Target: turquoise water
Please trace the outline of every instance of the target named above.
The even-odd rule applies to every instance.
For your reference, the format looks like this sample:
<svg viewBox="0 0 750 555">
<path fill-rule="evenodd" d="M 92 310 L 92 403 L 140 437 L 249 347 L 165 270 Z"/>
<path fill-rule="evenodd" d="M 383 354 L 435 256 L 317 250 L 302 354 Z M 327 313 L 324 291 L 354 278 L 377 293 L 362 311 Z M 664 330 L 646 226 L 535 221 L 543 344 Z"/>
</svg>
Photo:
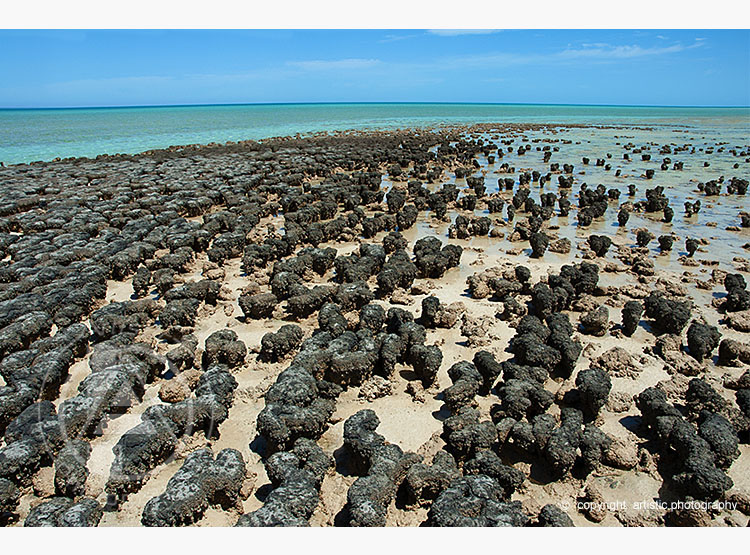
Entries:
<svg viewBox="0 0 750 555">
<path fill-rule="evenodd" d="M 356 129 L 392 128 L 488 122 L 569 123 L 641 125 L 688 125 L 704 129 L 725 128 L 746 136 L 750 130 L 750 108 L 707 108 L 541 105 L 459 104 L 259 104 L 240 105 L 6 110 L 0 110 L 0 161 L 9 164 L 68 157 L 95 156 L 99 154 L 132 153 L 175 145 L 257 139 L 311 132 Z"/>
</svg>

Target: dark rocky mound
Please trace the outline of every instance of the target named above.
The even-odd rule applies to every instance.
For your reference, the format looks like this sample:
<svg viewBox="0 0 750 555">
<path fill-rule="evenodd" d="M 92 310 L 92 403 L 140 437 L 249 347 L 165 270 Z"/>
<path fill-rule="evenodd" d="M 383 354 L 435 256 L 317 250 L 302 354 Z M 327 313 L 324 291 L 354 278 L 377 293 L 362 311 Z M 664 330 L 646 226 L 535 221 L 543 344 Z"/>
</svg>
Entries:
<svg viewBox="0 0 750 555">
<path fill-rule="evenodd" d="M 169 481 L 164 493 L 148 501 L 143 510 L 141 521 L 143 525 L 164 527 L 183 526 L 191 524 L 200 518 L 209 505 L 214 503 L 228 509 L 237 505 L 241 488 L 245 478 L 245 463 L 241 454 L 233 449 L 223 449 L 215 458 L 209 449 L 201 449 L 190 453 L 181 467 Z"/>
<path fill-rule="evenodd" d="M 304 438 L 299 438 L 290 451 L 278 451 L 264 461 L 267 473 L 274 489 L 267 495 L 263 507 L 251 513 L 240 516 L 236 526 L 253 527 L 280 526 L 307 526 L 308 521 L 319 501 L 319 491 L 325 475 L 333 467 L 333 461 L 314 441 Z"/>
<path fill-rule="evenodd" d="M 687 339 L 689 351 L 694 358 L 700 362 L 707 356 L 710 356 L 719 344 L 721 337 L 718 328 L 696 321 L 694 321 L 687 330 Z"/>
<path fill-rule="evenodd" d="M 375 432 L 379 424 L 378 418 L 372 410 L 364 409 L 350 417 L 344 424 L 344 445 L 348 453 L 352 470 L 361 476 L 350 487 L 347 495 L 350 526 L 384 526 L 389 505 L 393 499 L 412 465 L 421 462 L 422 457 L 413 453 L 403 452 L 397 445 L 386 442 L 384 437 Z"/>
<path fill-rule="evenodd" d="M 504 496 L 504 489 L 491 477 L 480 475 L 462 477 L 456 480 L 444 491 L 437 498 L 432 504 L 429 515 L 429 522 L 431 526 L 448 527 L 526 526 L 530 520 L 524 513 L 519 502 L 508 501 Z"/>
<path fill-rule="evenodd" d="M 660 332 L 679 335 L 688 323 L 691 315 L 691 306 L 689 301 L 678 301 L 665 297 L 663 293 L 654 291 L 645 298 L 644 302 L 646 315 L 653 320 L 652 328 Z"/>
<path fill-rule="evenodd" d="M 732 481 L 717 465 L 717 457 L 716 448 L 700 434 L 694 425 L 684 419 L 680 411 L 668 402 L 664 393 L 655 388 L 647 388 L 636 398 L 636 403 L 642 414 L 643 423 L 659 442 L 658 447 L 665 456 L 661 472 L 665 479 L 669 479 L 680 494 L 701 500 L 717 500 L 733 485 Z M 713 433 L 710 426 L 705 432 Z M 724 442 L 716 442 L 718 447 Z"/>
</svg>

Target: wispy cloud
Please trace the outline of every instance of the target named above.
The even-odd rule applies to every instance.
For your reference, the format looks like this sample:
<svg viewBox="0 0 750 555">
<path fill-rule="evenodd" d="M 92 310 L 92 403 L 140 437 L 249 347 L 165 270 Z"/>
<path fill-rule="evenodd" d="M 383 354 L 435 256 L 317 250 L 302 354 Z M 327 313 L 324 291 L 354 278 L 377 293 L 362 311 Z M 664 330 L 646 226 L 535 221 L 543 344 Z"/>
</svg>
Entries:
<svg viewBox="0 0 750 555">
<path fill-rule="evenodd" d="M 427 31 L 430 34 L 441 36 L 451 36 L 474 35 L 481 35 L 492 34 L 497 33 L 502 31 L 498 29 L 432 29 Z"/>
<path fill-rule="evenodd" d="M 171 76 L 164 76 L 153 75 L 149 76 L 130 76 L 99 78 L 79 79 L 52 83 L 47 86 L 61 93 L 64 93 L 70 90 L 75 91 L 87 88 L 92 88 L 96 87 L 105 88 L 132 87 L 152 87 L 175 81 L 175 78 Z"/>
<path fill-rule="evenodd" d="M 451 68 L 490 67 L 503 67 L 528 64 L 539 63 L 549 59 L 549 57 L 505 52 L 494 52 L 494 53 L 460 56 L 451 56 L 437 62 L 436 65 Z"/>
<path fill-rule="evenodd" d="M 612 45 L 604 43 L 587 44 L 583 44 L 581 48 L 568 48 L 558 53 L 557 57 L 561 59 L 575 59 L 582 58 L 614 60 L 648 56 L 655 56 L 679 52 L 690 49 L 699 47 L 703 44 L 697 41 L 689 45 L 683 45 L 679 43 L 664 47 L 645 47 L 638 45 Z"/>
<path fill-rule="evenodd" d="M 399 41 L 421 37 L 428 35 L 447 37 L 451 37 L 471 35 L 487 35 L 501 32 L 503 30 L 497 29 L 430 29 L 420 33 L 404 34 L 389 34 L 377 42 L 384 43 Z"/>
<path fill-rule="evenodd" d="M 287 62 L 287 65 L 308 71 L 344 70 L 353 70 L 370 68 L 376 66 L 381 63 L 379 59 L 347 58 L 349 59 L 329 60 L 319 60 L 293 61 Z"/>
<path fill-rule="evenodd" d="M 529 54 L 506 52 L 492 52 L 484 54 L 464 56 L 454 56 L 438 61 L 437 65 L 446 68 L 463 68 L 474 67 L 499 68 L 523 65 L 546 65 L 560 63 L 572 63 L 577 61 L 606 62 L 613 62 L 642 57 L 656 57 L 701 47 L 706 43 L 697 41 L 692 44 L 686 45 L 678 43 L 669 46 L 659 47 L 646 47 L 638 45 L 612 45 L 604 43 L 584 43 L 577 47 L 570 46 L 562 50 L 546 54 Z"/>
<path fill-rule="evenodd" d="M 389 34 L 384 37 L 377 42 L 384 43 L 393 42 L 405 40 L 421 36 L 417 34 L 397 35 L 393 34 Z"/>
</svg>

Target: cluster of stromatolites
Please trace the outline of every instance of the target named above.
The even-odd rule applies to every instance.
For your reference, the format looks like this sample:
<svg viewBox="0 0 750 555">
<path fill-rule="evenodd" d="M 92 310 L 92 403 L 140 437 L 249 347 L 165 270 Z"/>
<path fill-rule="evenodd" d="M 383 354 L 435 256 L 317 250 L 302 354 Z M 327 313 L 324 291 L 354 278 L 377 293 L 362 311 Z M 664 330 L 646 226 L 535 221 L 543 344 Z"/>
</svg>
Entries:
<svg viewBox="0 0 750 555">
<path fill-rule="evenodd" d="M 706 240 L 674 234 L 674 191 L 657 183 L 662 172 L 684 172 L 691 146 L 617 144 L 625 167 L 638 153 L 646 170 L 618 188 L 582 182 L 588 167 L 612 170 L 613 157 L 560 161 L 566 146 L 559 138 L 527 141 L 523 134 L 544 131 L 536 126 L 479 126 L 474 129 L 352 134 L 170 149 L 131 156 L 108 156 L 0 168 L 0 434 L 0 520 L 30 526 L 93 526 L 138 504 L 139 522 L 149 527 L 199 524 L 214 510 L 240 526 L 303 526 L 320 522 L 321 499 L 334 481 L 345 489 L 336 525 L 385 526 L 403 512 L 429 526 L 572 526 L 574 514 L 555 504 L 566 490 L 593 504 L 605 499 L 594 478 L 605 473 L 647 474 L 670 500 L 731 501 L 747 515 L 750 497 L 730 476 L 750 437 L 750 305 L 742 260 L 731 273 L 714 267 L 709 280 L 668 279 L 653 259 L 674 254 L 685 267 L 695 267 Z M 415 405 L 438 401 L 439 432 L 417 454 L 389 441 L 381 427 L 386 397 L 406 391 Z M 713 177 L 694 186 L 703 199 L 684 202 L 685 219 L 705 214 L 720 199 L 746 195 L 747 146 L 731 150 L 738 175 Z M 680 508 L 659 513 L 649 524 L 738 523 L 737 516 Z M 498 264 L 482 266 L 474 241 L 501 242 L 516 244 Z M 257 408 L 240 441 L 225 435 L 250 397 Z M 463 273 L 466 287 L 460 302 L 440 287 Z M 668 379 L 639 382 L 642 363 L 658 366 Z M 714 292 L 715 300 L 704 305 L 687 293 L 686 283 Z M 250 394 L 241 384 L 247 371 L 270 376 Z M 142 502 L 149 480 L 167 467 L 173 474 Z M 237 305 L 235 318 L 212 328 L 211 317 Z M 532 499 L 539 483 L 553 493 L 543 504 Z M 249 284 L 238 291 L 228 285 L 231 271 Z M 560 229 L 574 226 L 581 241 L 576 246 Z M 254 338 L 242 329 L 266 324 L 268 330 Z M 257 462 L 266 474 L 266 485 L 248 468 Z M 588 509 L 584 517 L 599 523 L 608 515 Z M 596 349 L 614 338 L 623 342 L 600 353 Z M 738 224 L 750 228 L 750 214 L 740 212 Z M 619 272 L 627 279 L 614 286 L 608 275 Z M 112 299 L 119 284 L 126 283 L 127 295 Z M 621 524 L 637 524 L 630 515 L 615 515 Z M 122 426 L 117 417 L 126 413 L 134 418 Z M 613 428 L 611 414 L 626 413 Z M 459 338 L 457 351 L 444 338 Z M 511 330 L 500 340 L 493 329 Z M 543 162 L 529 160 L 535 148 Z M 371 404 L 350 411 L 352 402 Z"/>
</svg>

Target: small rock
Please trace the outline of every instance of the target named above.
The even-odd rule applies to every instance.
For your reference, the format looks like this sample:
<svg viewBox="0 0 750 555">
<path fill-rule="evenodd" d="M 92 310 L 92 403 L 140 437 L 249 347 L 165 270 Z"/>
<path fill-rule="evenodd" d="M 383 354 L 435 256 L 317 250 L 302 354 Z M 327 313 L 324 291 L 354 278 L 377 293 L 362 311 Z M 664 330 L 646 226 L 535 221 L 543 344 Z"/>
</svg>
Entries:
<svg viewBox="0 0 750 555">
<path fill-rule="evenodd" d="M 704 510 L 696 508 L 682 508 L 668 511 L 665 516 L 665 521 L 669 526 L 688 527 L 706 527 L 711 525 L 711 516 Z"/>
<path fill-rule="evenodd" d="M 605 335 L 609 326 L 609 310 L 604 306 L 600 306 L 596 309 L 585 313 L 580 319 L 580 323 L 584 333 L 598 337 L 600 337 Z"/>
<path fill-rule="evenodd" d="M 676 402 L 684 400 L 685 395 L 687 391 L 689 383 L 689 379 L 683 375 L 677 374 L 670 379 L 661 381 L 657 383 L 656 388 L 662 391 L 670 402 Z"/>
<path fill-rule="evenodd" d="M 746 515 L 750 515 L 750 495 L 746 493 L 742 492 L 733 492 L 728 497 L 728 502 L 736 504 L 736 509 Z"/>
<path fill-rule="evenodd" d="M 488 332 L 493 323 L 493 318 L 486 316 L 473 317 L 465 313 L 462 318 L 461 334 L 467 338 L 468 344 L 472 346 L 481 345 L 485 345 L 491 342 Z"/>
<path fill-rule="evenodd" d="M 664 334 L 656 339 L 655 350 L 660 355 L 670 351 L 682 351 L 682 341 L 680 336 L 671 334 Z"/>
<path fill-rule="evenodd" d="M 159 398 L 163 401 L 169 403 L 176 403 L 181 401 L 190 396 L 192 391 L 197 385 L 201 375 L 200 371 L 194 369 L 190 369 L 169 380 L 164 382 L 160 388 L 159 393 Z"/>
<path fill-rule="evenodd" d="M 424 387 L 422 385 L 419 381 L 412 381 L 407 384 L 406 391 L 409 395 L 411 395 L 414 401 L 418 403 L 424 403 L 426 399 Z"/>
<path fill-rule="evenodd" d="M 637 448 L 634 442 L 624 440 L 620 438 L 612 438 L 612 441 L 604 453 L 604 462 L 609 466 L 620 469 L 627 470 L 634 468 L 638 462 L 638 453 Z"/>
<path fill-rule="evenodd" d="M 703 368 L 701 364 L 693 358 L 680 351 L 667 351 L 662 357 L 666 363 L 664 367 L 665 371 L 671 374 L 677 373 L 686 376 L 697 376 L 703 372 Z"/>
<path fill-rule="evenodd" d="M 629 411 L 633 404 L 633 399 L 631 394 L 619 391 L 610 393 L 607 403 L 607 408 L 610 412 L 617 413 L 623 413 Z"/>
<path fill-rule="evenodd" d="M 603 496 L 597 487 L 592 484 L 588 484 L 585 489 L 583 496 L 578 498 L 579 503 L 583 503 L 580 509 L 585 516 L 594 522 L 599 523 L 607 516 L 607 508 Z"/>
<path fill-rule="evenodd" d="M 466 306 L 461 302 L 454 302 L 447 306 L 442 305 L 435 316 L 434 320 L 437 327 L 449 329 L 455 326 L 462 314 L 466 313 Z"/>
<path fill-rule="evenodd" d="M 728 326 L 736 331 L 745 332 L 750 332 L 750 310 L 746 310 L 729 314 L 727 314 L 725 321 Z"/>
<path fill-rule="evenodd" d="M 250 497 L 255 488 L 257 477 L 256 473 L 248 469 L 246 473 L 246 478 L 243 483 L 239 495 L 241 499 L 246 500 Z"/>
<path fill-rule="evenodd" d="M 552 242 L 549 246 L 549 251 L 561 254 L 566 254 L 570 253 L 571 249 L 571 241 L 566 238 L 562 238 Z"/>
<path fill-rule="evenodd" d="M 391 382 L 381 376 L 376 375 L 361 385 L 359 393 L 359 399 L 369 402 L 371 402 L 379 398 L 387 396 L 392 393 L 392 387 Z"/>
<path fill-rule="evenodd" d="M 55 494 L 54 478 L 55 474 L 53 467 L 49 466 L 45 467 L 42 467 L 33 478 L 32 483 L 34 493 L 39 497 L 46 498 L 53 497 Z"/>
<path fill-rule="evenodd" d="M 433 287 L 431 283 L 427 282 L 415 282 L 411 287 L 410 291 L 412 295 L 419 295 L 428 294 Z"/>
<path fill-rule="evenodd" d="M 410 305 L 414 303 L 413 297 L 403 289 L 398 288 L 392 293 L 391 298 L 391 303 L 398 305 Z"/>
<path fill-rule="evenodd" d="M 634 364 L 631 355 L 624 349 L 620 347 L 613 347 L 594 360 L 592 364 L 608 372 L 611 376 L 620 377 L 627 377 L 635 380 L 640 374 L 640 368 Z"/>
</svg>

